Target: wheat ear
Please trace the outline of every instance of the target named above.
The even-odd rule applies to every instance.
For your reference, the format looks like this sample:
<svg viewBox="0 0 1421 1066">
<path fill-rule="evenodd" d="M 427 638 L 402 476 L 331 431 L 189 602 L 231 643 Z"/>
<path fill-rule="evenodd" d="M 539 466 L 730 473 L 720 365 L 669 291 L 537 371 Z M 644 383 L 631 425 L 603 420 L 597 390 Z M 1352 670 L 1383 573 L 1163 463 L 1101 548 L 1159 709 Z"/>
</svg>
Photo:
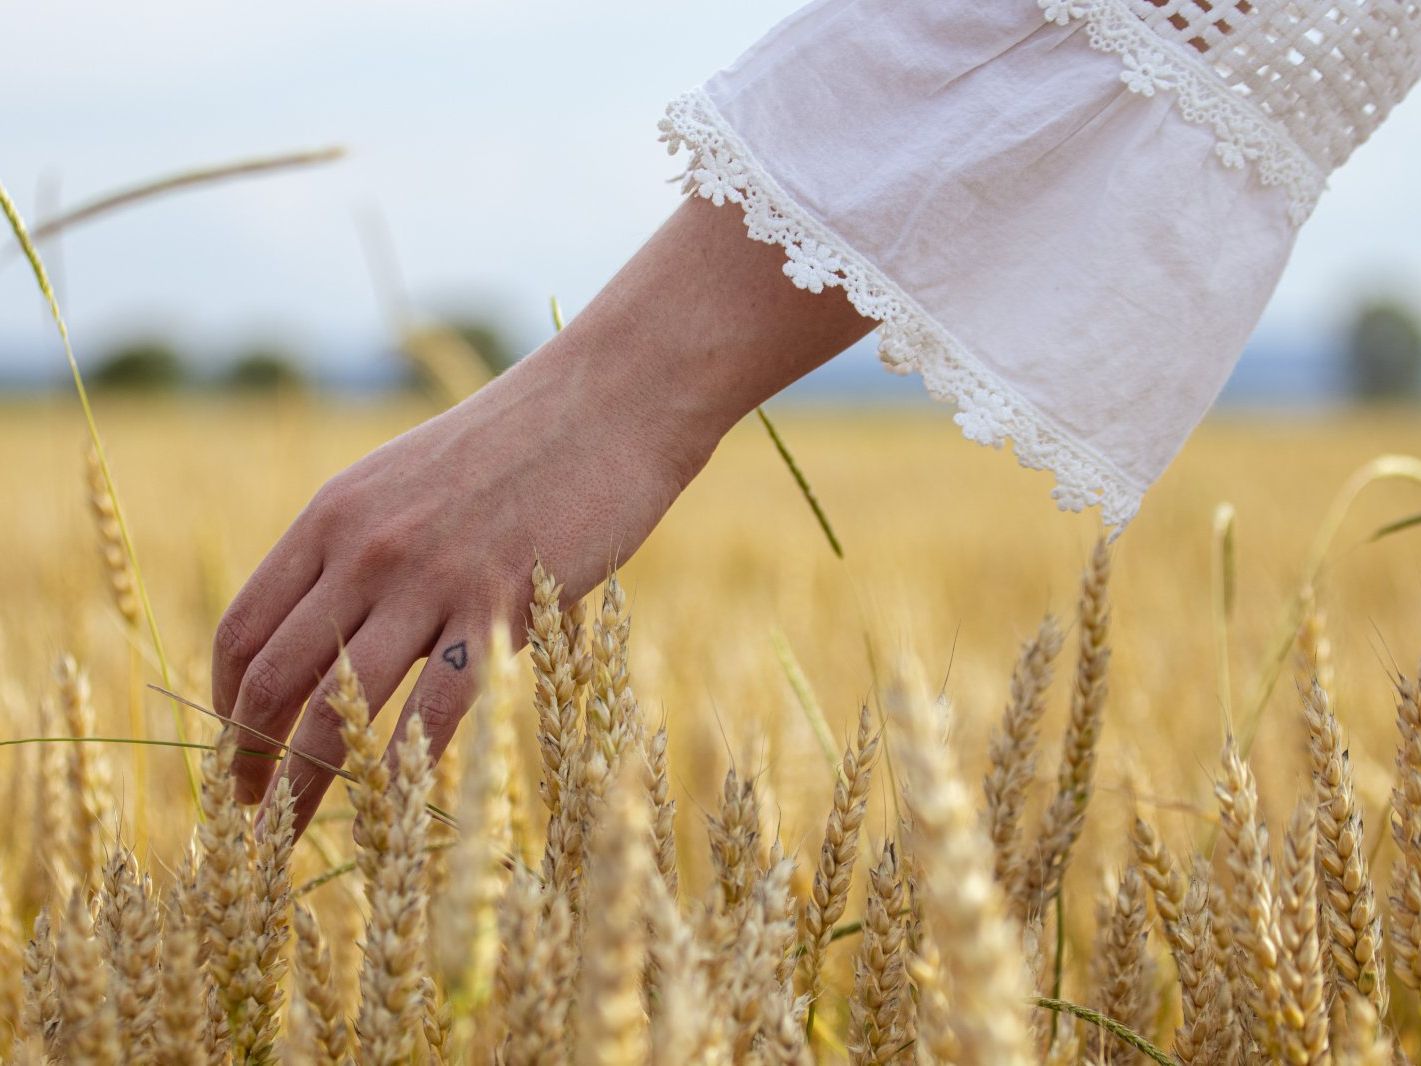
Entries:
<svg viewBox="0 0 1421 1066">
<path fill-rule="evenodd" d="M 719 813 L 707 820 L 712 862 L 720 889 L 722 907 L 726 913 L 734 913 L 744 904 L 759 873 L 757 859 L 760 830 L 760 811 L 753 779 L 741 781 L 732 766 L 725 777 Z"/>
<path fill-rule="evenodd" d="M 535 875 L 519 867 L 501 903 L 499 913 L 501 956 L 496 985 L 505 1033 L 499 1060 L 510 1066 L 531 1066 L 568 1061 L 566 1044 L 568 1015 L 576 960 L 571 910 L 564 895 L 546 897 Z"/>
<path fill-rule="evenodd" d="M 1149 926 L 1145 881 L 1138 866 L 1131 863 L 1123 872 L 1116 889 L 1103 911 L 1092 963 L 1095 1007 L 1103 1014 L 1146 1036 L 1150 1034 L 1158 1010 L 1157 989 L 1147 942 Z M 1106 1035 L 1098 1031 L 1092 1035 L 1091 1043 L 1097 1058 L 1106 1056 Z M 1112 1048 L 1111 1061 L 1140 1062 L 1138 1053 L 1124 1053 Z"/>
<path fill-rule="evenodd" d="M 1319 889 L 1324 923 L 1324 940 L 1330 944 L 1330 974 L 1337 985 L 1345 984 L 1371 999 L 1379 1014 L 1386 1013 L 1387 993 L 1381 919 L 1364 848 L 1364 828 L 1361 808 L 1356 800 L 1347 749 L 1327 694 L 1320 684 L 1314 683 L 1304 690 L 1304 713 L 1308 730 L 1317 826 L 1317 851 L 1321 874 Z"/>
<path fill-rule="evenodd" d="M 667 749 L 668 745 L 667 731 L 664 725 L 646 739 L 643 755 L 643 780 L 652 808 L 652 833 L 653 855 L 659 875 L 672 899 L 676 898 L 679 887 L 679 876 L 674 829 L 676 802 L 670 795 L 670 778 Z"/>
<path fill-rule="evenodd" d="M 630 774 L 623 774 L 612 786 L 604 816 L 591 842 L 581 976 L 577 999 L 577 1062 L 586 1066 L 618 1066 L 645 1061 L 647 1045 L 640 985 L 646 962 L 646 917 L 644 905 L 654 868 L 649 850 L 650 822 L 645 793 Z"/>
<path fill-rule="evenodd" d="M 54 962 L 54 976 L 60 1014 L 58 1057 L 61 1061 L 83 1063 L 87 1066 L 115 1066 L 124 1059 L 113 1003 L 107 997 L 106 969 L 103 964 L 101 947 L 94 937 L 90 912 L 81 889 L 76 888 L 70 896 L 64 919 L 57 935 Z"/>
<path fill-rule="evenodd" d="M 55 945 L 49 912 L 45 906 L 35 919 L 32 938 L 27 942 L 22 958 L 22 981 L 23 999 L 21 1031 L 41 1038 L 49 1056 L 57 1056 L 59 1052 L 58 1036 L 62 1020 L 54 975 Z"/>
<path fill-rule="evenodd" d="M 299 1002 L 307 1037 L 303 1053 L 314 1066 L 336 1066 L 345 1062 L 350 1042 L 349 1026 L 341 1007 L 339 992 L 335 982 L 331 954 L 312 912 L 299 903 L 294 907 L 292 921 L 295 933 L 294 1004 Z"/>
<path fill-rule="evenodd" d="M 884 1066 L 908 1040 L 902 1026 L 903 1000 L 908 995 L 905 950 L 907 904 L 896 848 L 892 841 L 886 841 L 876 865 L 870 871 L 862 938 L 854 965 L 854 984 L 850 1004 L 849 1049 L 855 1066 Z"/>
<path fill-rule="evenodd" d="M 1398 745 L 1396 756 L 1396 779 L 1391 798 L 1391 827 L 1398 854 L 1393 870 L 1390 895 L 1391 939 L 1398 978 L 1411 990 L 1421 989 L 1421 690 L 1415 680 L 1402 676 L 1396 682 Z"/>
<path fill-rule="evenodd" d="M 88 742 L 64 745 L 66 789 L 67 872 L 75 882 L 91 891 L 100 885 L 105 858 L 101 829 L 107 789 L 107 775 L 99 759 L 97 746 Z M 59 707 L 67 734 L 75 739 L 88 739 L 94 735 L 94 713 L 88 676 L 71 655 L 64 655 L 59 659 L 55 672 Z"/>
<path fill-rule="evenodd" d="M 192 1062 L 194 1049 L 203 1046 L 207 1021 L 205 1000 L 206 984 L 201 965 L 199 946 L 200 928 L 189 918 L 180 898 L 183 887 L 175 887 L 169 890 L 165 898 L 158 978 L 159 989 L 154 1026 L 154 1044 L 155 1060 L 160 1066 L 180 1066 Z"/>
<path fill-rule="evenodd" d="M 1313 805 L 1304 799 L 1293 814 L 1285 837 L 1280 876 L 1280 968 L 1283 985 L 1283 1042 L 1286 1061 L 1297 1066 L 1324 1066 L 1329 1060 L 1328 1023 L 1323 966 L 1319 943 L 1316 844 L 1316 817 Z"/>
<path fill-rule="evenodd" d="M 814 1001 L 823 993 L 823 968 L 834 927 L 844 913 L 857 854 L 859 833 L 866 812 L 873 769 L 880 749 L 880 736 L 873 728 L 873 718 L 867 705 L 861 708 L 855 740 L 845 750 L 837 777 L 811 893 L 804 912 L 804 949 L 801 958 L 802 990 Z"/>
<path fill-rule="evenodd" d="M 292 896 L 291 865 L 294 842 L 294 801 L 289 778 L 283 775 L 277 782 L 260 838 L 256 841 L 252 899 L 249 911 L 251 950 L 259 977 L 251 982 L 251 996 L 244 1019 L 245 1028 L 236 1041 L 239 1047 L 246 1048 L 246 1061 L 253 1064 L 273 1060 L 283 994 L 281 984 L 287 969 L 285 947 L 290 937 Z"/>
<path fill-rule="evenodd" d="M 225 726 L 212 749 L 204 754 L 201 767 L 201 804 L 206 819 L 197 827 L 204 857 L 198 870 L 198 895 L 203 911 L 206 967 L 232 1038 L 242 1033 L 257 975 L 249 913 L 253 886 L 248 819 L 236 803 L 231 768 L 238 744 L 235 727 Z"/>
<path fill-rule="evenodd" d="M 1029 990 L 1019 930 L 1008 914 L 1006 901 L 992 875 L 990 846 L 957 768 L 941 740 L 936 716 L 921 693 L 901 686 L 891 693 L 890 706 L 895 765 L 901 774 L 904 799 L 912 818 L 908 843 L 922 872 L 914 891 L 921 901 L 924 939 L 936 957 L 919 957 L 913 971 L 920 988 L 926 985 L 934 992 L 931 1002 L 919 1002 L 917 1037 L 920 1052 L 946 1060 L 1024 1066 L 1035 1058 L 1025 998 Z M 937 995 L 951 991 L 946 1005 Z"/>
<path fill-rule="evenodd" d="M 1253 1015 L 1252 1035 L 1263 1054 L 1277 1058 L 1282 1054 L 1283 986 L 1279 966 L 1280 939 L 1278 910 L 1274 894 L 1268 850 L 1268 834 L 1259 814 L 1256 786 L 1252 772 L 1241 759 L 1233 739 L 1229 738 L 1223 753 L 1223 773 L 1215 787 L 1223 828 L 1229 843 L 1227 861 L 1234 880 L 1230 904 L 1229 921 L 1239 953 L 1238 960 L 1244 980 L 1244 1002 Z"/>
<path fill-rule="evenodd" d="M 1072 691 L 1070 715 L 1063 744 L 1056 795 L 1043 816 L 1036 856 L 1028 870 L 1025 893 L 1028 913 L 1043 911 L 1059 889 L 1072 847 L 1080 835 L 1092 788 L 1093 775 L 1107 689 L 1106 676 L 1110 656 L 1108 584 L 1112 562 L 1105 540 L 1097 542 L 1083 578 L 1079 611 L 1080 646 Z"/>
<path fill-rule="evenodd" d="M 114 1004 L 117 1022 L 131 1058 L 146 1059 L 151 1053 L 158 1000 L 161 921 L 149 876 L 138 873 L 132 852 L 117 846 L 106 865 L 96 932 L 109 966 L 108 995 Z"/>
<path fill-rule="evenodd" d="M 1023 921 L 1027 912 L 1026 886 L 1028 863 L 1022 840 L 1021 823 L 1026 794 L 1035 776 L 1036 752 L 1040 722 L 1045 710 L 1045 696 L 1052 678 L 1052 667 L 1064 640 L 1056 619 L 1049 614 L 1043 620 L 1034 639 L 1023 646 L 1011 678 L 1010 697 L 998 728 L 992 735 L 989 750 L 990 768 L 984 782 L 988 831 L 993 847 L 995 876 L 1006 892 L 1016 918 Z"/>
</svg>

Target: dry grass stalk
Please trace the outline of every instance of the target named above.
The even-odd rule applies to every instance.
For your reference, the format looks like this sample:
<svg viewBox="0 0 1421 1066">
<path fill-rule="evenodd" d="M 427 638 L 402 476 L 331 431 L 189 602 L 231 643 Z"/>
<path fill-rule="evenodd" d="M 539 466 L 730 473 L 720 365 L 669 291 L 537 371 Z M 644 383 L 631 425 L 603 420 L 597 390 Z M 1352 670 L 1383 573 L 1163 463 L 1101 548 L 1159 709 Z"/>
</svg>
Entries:
<svg viewBox="0 0 1421 1066">
<path fill-rule="evenodd" d="M 100 884 L 105 857 L 102 835 L 102 813 L 107 807 L 107 776 L 98 756 L 98 747 L 89 743 L 64 744 L 67 855 L 66 871 L 74 884 L 85 886 L 91 892 Z M 94 714 L 88 676 L 71 655 L 60 657 L 55 672 L 58 706 L 68 736 L 76 738 L 88 738 L 94 736 Z"/>
<path fill-rule="evenodd" d="M 1148 953 L 1149 916 L 1146 901 L 1145 881 L 1137 864 L 1125 867 L 1115 892 L 1102 911 L 1092 963 L 1095 1007 L 1103 1014 L 1144 1035 L 1150 1034 L 1159 1007 L 1153 962 Z M 1096 1055 L 1122 1066 L 1142 1061 L 1138 1053 L 1105 1043 L 1109 1038 L 1099 1032 L 1092 1034 L 1091 1044 Z"/>
<path fill-rule="evenodd" d="M 71 895 L 56 941 L 54 960 L 54 977 L 60 1015 L 57 1056 L 61 1061 L 83 1063 L 87 1066 L 115 1066 L 124 1060 L 113 1002 L 108 998 L 107 971 L 103 964 L 100 943 L 95 939 L 89 908 L 82 891 L 76 888 Z"/>
<path fill-rule="evenodd" d="M 1282 1055 L 1283 1005 L 1283 985 L 1279 965 L 1280 942 L 1279 917 L 1274 894 L 1267 831 L 1259 815 L 1256 785 L 1251 770 L 1240 758 L 1232 737 L 1224 747 L 1222 775 L 1215 788 L 1228 845 L 1227 863 L 1234 879 L 1229 904 L 1228 921 L 1237 946 L 1239 966 L 1243 977 L 1243 1002 L 1252 1014 L 1252 1037 L 1262 1053 L 1276 1059 Z"/>
<path fill-rule="evenodd" d="M 502 952 L 496 987 L 506 1032 L 498 1060 L 507 1066 L 547 1066 L 568 1061 L 567 1023 L 576 963 L 571 909 L 564 895 L 546 897 L 536 877 L 522 867 L 516 872 L 498 911 Z"/>
<path fill-rule="evenodd" d="M 1421 989 L 1421 691 L 1416 680 L 1402 676 L 1396 680 L 1397 724 L 1399 739 L 1396 757 L 1396 779 L 1391 798 L 1390 823 L 1398 854 L 1393 871 L 1390 896 L 1391 916 L 1391 940 L 1398 978 L 1410 989 Z"/>
<path fill-rule="evenodd" d="M 905 949 L 907 903 L 896 848 L 892 841 L 886 841 L 876 864 L 870 872 L 861 943 L 854 964 L 854 985 L 850 1003 L 850 1026 L 848 1044 L 854 1066 L 884 1066 L 908 1040 L 902 1025 L 904 1001 L 908 996 Z"/>
<path fill-rule="evenodd" d="M 1048 613 L 1042 621 L 1035 638 L 1023 646 L 1011 679 L 1010 698 L 998 729 L 992 735 L 989 751 L 990 768 L 984 782 L 988 831 L 994 849 L 994 875 L 1003 887 L 1018 920 L 1026 919 L 1025 884 L 1029 865 L 1022 838 L 1021 822 L 1026 794 L 1034 779 L 1039 725 L 1045 710 L 1045 696 L 1052 679 L 1052 665 L 1063 644 L 1063 635 L 1054 617 Z"/>
<path fill-rule="evenodd" d="M 1280 967 L 1283 985 L 1283 1040 L 1285 1061 L 1296 1066 L 1324 1066 L 1329 1060 L 1328 1023 L 1323 966 L 1319 947 L 1315 810 L 1306 797 L 1294 812 L 1285 839 L 1280 875 Z"/>
<path fill-rule="evenodd" d="M 151 1057 L 158 1002 L 161 921 L 149 876 L 138 873 L 132 852 L 117 846 L 106 864 L 96 931 L 108 965 L 108 995 L 114 1006 L 116 1019 L 130 1059 L 145 1060 Z"/>
<path fill-rule="evenodd" d="M 295 1002 L 299 1002 L 308 1036 L 301 1053 L 315 1066 L 336 1066 L 346 1061 L 350 1043 L 349 1025 L 344 1015 L 334 977 L 331 954 L 312 912 L 300 903 L 293 909 L 293 924 L 295 932 L 295 965 L 294 970 Z"/>
<path fill-rule="evenodd" d="M 991 873 L 991 849 L 955 764 L 941 742 L 932 711 L 920 694 L 905 695 L 900 688 L 891 701 L 895 762 L 913 821 L 908 844 L 922 870 L 914 892 L 921 900 L 924 938 L 936 952 L 935 964 L 913 968 L 920 990 L 926 984 L 932 1000 L 920 1003 L 917 1035 L 920 1051 L 944 1060 L 1019 1066 L 1034 1059 L 1025 995 L 1028 991 L 1019 927 L 1010 919 L 1005 900 Z M 939 991 L 948 999 L 948 1010 L 944 1016 Z"/>
<path fill-rule="evenodd" d="M 844 753 L 814 877 L 811 896 L 804 909 L 804 950 L 801 958 L 802 990 L 813 1001 L 818 999 L 824 988 L 823 966 L 835 925 L 844 914 L 857 853 L 859 834 L 866 811 L 873 770 L 880 748 L 880 736 L 873 726 L 874 720 L 867 705 L 861 708 L 855 739 Z"/>
<path fill-rule="evenodd" d="M 646 963 L 646 901 L 654 868 L 649 850 L 650 821 L 644 792 L 630 774 L 622 774 L 612 786 L 604 815 L 591 843 L 581 973 L 577 996 L 576 1061 L 587 1066 L 631 1066 L 646 1061 L 647 1037 L 640 987 Z"/>
<path fill-rule="evenodd" d="M 199 926 L 190 919 L 180 898 L 181 888 L 173 888 L 167 893 L 161 940 L 161 966 L 158 975 L 159 989 L 154 1026 L 154 1056 L 159 1066 L 184 1066 L 192 1061 L 195 1048 L 204 1046 L 207 1022 L 206 1009 L 206 980 L 201 967 Z"/>
<path fill-rule="evenodd" d="M 55 947 L 48 907 L 41 909 L 35 920 L 32 938 L 27 942 L 22 958 L 21 984 L 23 993 L 22 1018 L 23 1032 L 41 1038 L 48 1054 L 55 1057 L 59 1051 L 58 1036 L 62 1019 L 54 977 Z"/>
<path fill-rule="evenodd" d="M 1056 795 L 1043 816 L 1037 850 L 1027 874 L 1025 891 L 1027 913 L 1042 912 L 1058 890 L 1073 846 L 1081 831 L 1091 792 L 1096 753 L 1107 689 L 1106 676 L 1110 655 L 1108 585 L 1112 561 L 1105 540 L 1099 540 L 1096 545 L 1083 579 L 1079 609 L 1080 646 L 1072 693 L 1070 715 L 1063 743 Z"/>
<path fill-rule="evenodd" d="M 1363 815 L 1354 793 L 1353 776 L 1341 728 L 1331 708 L 1327 692 L 1316 682 L 1304 691 L 1304 714 L 1308 729 L 1317 825 L 1317 851 L 1321 872 L 1320 893 L 1326 939 L 1330 947 L 1329 974 L 1338 987 L 1345 984 L 1371 999 L 1379 1014 L 1386 1013 L 1387 992 L 1381 921 L 1364 847 Z M 1332 991 L 1334 998 L 1342 989 L 1335 986 Z"/>
</svg>

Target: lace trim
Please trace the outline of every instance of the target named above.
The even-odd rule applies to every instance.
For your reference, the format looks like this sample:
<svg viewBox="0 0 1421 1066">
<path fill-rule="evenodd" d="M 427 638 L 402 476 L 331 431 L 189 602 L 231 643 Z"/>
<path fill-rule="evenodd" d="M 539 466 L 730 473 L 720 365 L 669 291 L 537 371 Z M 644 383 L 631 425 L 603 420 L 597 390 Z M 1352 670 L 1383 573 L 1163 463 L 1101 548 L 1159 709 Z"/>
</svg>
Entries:
<svg viewBox="0 0 1421 1066">
<path fill-rule="evenodd" d="M 1217 139 L 1214 151 L 1225 166 L 1239 169 L 1252 162 L 1263 185 L 1279 186 L 1287 192 L 1289 220 L 1297 227 L 1310 216 L 1326 184 L 1326 173 L 1279 125 L 1244 96 L 1235 91 L 1203 60 L 1159 36 L 1128 5 L 1127 0 L 1036 0 L 1046 20 L 1061 26 L 1084 19 L 1090 44 L 1098 50 L 1120 55 L 1125 68 L 1120 78 L 1131 91 L 1151 98 L 1158 91 L 1174 91 L 1180 114 L 1187 121 L 1211 127 Z"/>
<path fill-rule="evenodd" d="M 671 155 L 684 144 L 692 154 L 684 175 L 683 192 L 695 194 L 717 205 L 740 204 L 750 238 L 785 248 L 784 273 L 800 288 L 815 293 L 840 286 L 858 312 L 879 322 L 879 358 L 895 373 L 919 372 L 930 395 L 957 404 L 954 420 L 968 440 L 998 448 L 1010 437 L 1019 463 L 1026 468 L 1051 470 L 1057 481 L 1051 495 L 1061 509 L 1075 511 L 1099 505 L 1103 521 L 1119 533 L 1138 510 L 1145 487 L 1087 445 L 1062 430 L 977 359 L 899 287 L 831 231 L 804 212 L 755 159 L 702 90 L 693 90 L 671 101 L 658 127 Z"/>
</svg>

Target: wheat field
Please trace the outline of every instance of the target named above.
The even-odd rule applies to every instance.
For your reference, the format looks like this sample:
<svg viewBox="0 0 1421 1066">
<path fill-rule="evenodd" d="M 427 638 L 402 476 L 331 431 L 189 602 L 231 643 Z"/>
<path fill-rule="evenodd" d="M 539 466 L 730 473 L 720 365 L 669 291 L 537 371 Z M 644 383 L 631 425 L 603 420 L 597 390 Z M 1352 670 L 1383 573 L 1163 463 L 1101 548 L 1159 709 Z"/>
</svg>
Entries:
<svg viewBox="0 0 1421 1066">
<path fill-rule="evenodd" d="M 390 783 L 368 757 L 393 715 L 365 730 L 357 678 L 347 679 L 350 790 L 333 789 L 314 829 L 292 851 L 277 827 L 256 842 L 222 790 L 222 762 L 238 742 L 195 711 L 179 712 L 185 736 L 217 750 L 192 755 L 207 818 L 192 852 L 195 809 L 180 750 L 118 742 L 178 735 L 146 631 L 125 618 L 95 519 L 83 421 L 68 401 L 7 405 L 0 421 L 0 499 L 12 501 L 0 533 L 0 690 L 5 740 L 84 733 L 113 741 L 14 745 L 0 751 L 13 827 L 1 843 L 0 1048 L 18 1061 L 168 1061 L 843 1062 L 1136 1062 L 1158 1048 L 1184 1062 L 1380 1062 L 1421 1049 L 1416 987 L 1421 848 L 1406 812 L 1421 816 L 1421 717 L 1396 719 L 1421 660 L 1420 532 L 1372 533 L 1421 509 L 1421 486 L 1404 479 L 1365 487 L 1331 542 L 1246 760 L 1224 753 L 1226 714 L 1246 743 L 1259 687 L 1332 499 L 1353 472 L 1381 453 L 1421 455 L 1421 428 L 1404 411 L 1280 420 L 1220 418 L 1203 427 L 1107 557 L 1092 516 L 1054 513 L 1045 478 L 959 440 L 946 412 L 924 408 L 845 414 L 781 411 L 777 419 L 845 547 L 836 559 L 757 423 L 741 425 L 620 576 L 616 592 L 562 615 L 548 588 L 528 620 L 536 637 L 464 723 L 460 757 L 428 775 L 414 745 Z M 240 580 L 324 479 L 430 410 L 419 400 L 352 403 L 291 398 L 247 404 L 188 399 L 99 403 L 98 415 L 178 692 L 204 705 L 210 633 Z M 1148 1041 L 1144 1051 L 1058 1011 L 1062 1001 L 1101 1012 Z M 1234 506 L 1229 550 L 1220 556 L 1216 506 Z M 1229 569 L 1227 625 L 1221 627 L 1220 558 Z"/>
</svg>

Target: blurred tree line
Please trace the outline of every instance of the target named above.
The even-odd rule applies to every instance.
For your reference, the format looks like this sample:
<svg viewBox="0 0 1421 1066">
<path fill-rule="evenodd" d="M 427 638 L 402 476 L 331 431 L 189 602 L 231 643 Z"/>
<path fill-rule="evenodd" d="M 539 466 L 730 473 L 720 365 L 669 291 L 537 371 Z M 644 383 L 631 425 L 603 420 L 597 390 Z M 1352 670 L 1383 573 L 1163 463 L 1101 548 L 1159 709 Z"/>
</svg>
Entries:
<svg viewBox="0 0 1421 1066">
<path fill-rule="evenodd" d="M 1349 388 L 1356 398 L 1366 401 L 1415 399 L 1421 392 L 1421 325 L 1415 312 L 1403 301 L 1396 299 L 1374 299 L 1363 304 L 1355 314 L 1348 337 L 1346 354 Z"/>
<path fill-rule="evenodd" d="M 157 338 L 126 343 L 106 355 L 85 377 L 95 390 L 157 392 L 189 388 L 201 388 L 243 393 L 298 392 L 311 387 L 309 375 L 299 354 L 273 346 L 259 346 L 244 350 L 214 373 L 197 368 L 175 346 Z M 492 372 L 498 373 L 510 366 L 516 357 L 501 331 L 483 321 L 453 324 L 448 328 L 465 342 Z M 426 387 L 425 372 L 417 363 L 407 366 L 404 384 L 410 387 Z"/>
</svg>

